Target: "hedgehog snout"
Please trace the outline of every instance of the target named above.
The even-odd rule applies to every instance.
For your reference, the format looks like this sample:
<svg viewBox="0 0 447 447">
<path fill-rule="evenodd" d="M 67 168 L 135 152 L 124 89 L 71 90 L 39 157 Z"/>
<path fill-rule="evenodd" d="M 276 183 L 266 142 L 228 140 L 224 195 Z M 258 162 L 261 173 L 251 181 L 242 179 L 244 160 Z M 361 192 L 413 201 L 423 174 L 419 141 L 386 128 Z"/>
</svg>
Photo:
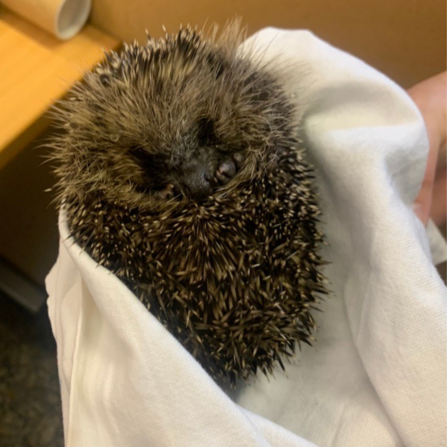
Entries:
<svg viewBox="0 0 447 447">
<path fill-rule="evenodd" d="M 188 165 L 183 176 L 179 180 L 180 185 L 185 189 L 191 198 L 199 200 L 208 197 L 212 192 L 214 187 L 226 185 L 233 179 L 237 172 L 239 165 L 239 163 L 232 158 L 228 157 L 219 162 L 216 169 L 211 168 L 205 164 L 197 162 Z"/>
<path fill-rule="evenodd" d="M 210 195 L 212 191 L 212 187 L 211 182 L 213 177 L 212 170 L 202 163 L 191 163 L 186 168 L 183 175 L 180 177 L 179 182 L 187 191 L 188 195 L 197 200 L 202 199 Z"/>
</svg>

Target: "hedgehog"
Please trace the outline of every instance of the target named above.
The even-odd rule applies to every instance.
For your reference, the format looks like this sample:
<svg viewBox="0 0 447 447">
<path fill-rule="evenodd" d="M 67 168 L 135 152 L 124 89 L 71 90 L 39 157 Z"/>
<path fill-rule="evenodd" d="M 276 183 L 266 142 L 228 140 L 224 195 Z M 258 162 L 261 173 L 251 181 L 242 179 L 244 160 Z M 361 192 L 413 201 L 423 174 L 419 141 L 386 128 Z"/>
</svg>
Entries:
<svg viewBox="0 0 447 447">
<path fill-rule="evenodd" d="M 312 313 L 326 291 L 319 248 L 325 239 L 319 228 L 320 211 L 313 185 L 313 169 L 304 159 L 305 149 L 299 136 L 296 107 L 285 92 L 284 81 L 271 64 L 261 62 L 252 51 L 239 51 L 245 35 L 236 22 L 219 32 L 208 33 L 187 27 L 162 39 L 148 38 L 147 45 L 126 44 L 120 53 L 111 52 L 56 106 L 55 119 L 62 131 L 51 143 L 56 179 L 57 203 L 65 215 L 70 235 L 96 262 L 111 271 L 126 284 L 148 309 L 179 341 L 217 382 L 234 384 L 240 379 L 247 381 L 259 371 L 268 376 L 279 366 L 284 369 L 284 360 L 291 361 L 302 342 L 311 344 L 316 326 Z"/>
</svg>

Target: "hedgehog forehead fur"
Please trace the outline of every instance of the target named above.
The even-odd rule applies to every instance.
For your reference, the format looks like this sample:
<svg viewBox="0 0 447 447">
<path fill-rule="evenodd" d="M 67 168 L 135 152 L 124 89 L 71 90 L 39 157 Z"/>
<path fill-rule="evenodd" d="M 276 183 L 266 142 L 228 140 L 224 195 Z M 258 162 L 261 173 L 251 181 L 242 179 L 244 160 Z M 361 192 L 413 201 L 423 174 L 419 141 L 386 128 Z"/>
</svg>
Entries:
<svg viewBox="0 0 447 447">
<path fill-rule="evenodd" d="M 236 51 L 241 38 L 237 26 L 225 29 L 220 38 L 204 36 L 188 28 L 159 42 L 151 39 L 145 47 L 135 44 L 125 47 L 121 54 L 112 53 L 74 88 L 72 96 L 58 107 L 57 118 L 65 131 L 53 141 L 59 202 L 64 208 L 71 236 L 98 262 L 122 279 L 215 379 L 246 379 L 259 370 L 268 375 L 277 364 L 283 367 L 282 357 L 292 357 L 297 343 L 310 342 L 315 325 L 311 312 L 325 288 L 318 249 L 323 237 L 317 226 L 320 212 L 312 185 L 312 171 L 304 160 L 296 133 L 295 110 L 289 102 L 277 77 L 269 67 L 254 61 L 250 54 Z M 218 179 L 200 200 L 181 193 L 182 176 L 198 159 L 203 170 L 215 171 Z M 180 184 L 180 194 L 174 197 L 164 194 L 166 184 Z"/>
</svg>

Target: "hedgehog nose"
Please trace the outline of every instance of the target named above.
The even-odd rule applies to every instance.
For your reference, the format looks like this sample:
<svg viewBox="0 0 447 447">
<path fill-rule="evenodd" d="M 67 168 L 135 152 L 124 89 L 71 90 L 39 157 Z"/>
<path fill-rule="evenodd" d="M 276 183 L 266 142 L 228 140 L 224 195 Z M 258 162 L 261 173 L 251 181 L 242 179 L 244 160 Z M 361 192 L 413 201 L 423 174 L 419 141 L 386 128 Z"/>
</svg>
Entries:
<svg viewBox="0 0 447 447">
<path fill-rule="evenodd" d="M 212 189 L 211 184 L 211 177 L 205 168 L 197 164 L 193 169 L 190 169 L 187 175 L 183 176 L 182 183 L 188 190 L 191 197 L 198 200 L 203 199 L 210 195 Z"/>
</svg>

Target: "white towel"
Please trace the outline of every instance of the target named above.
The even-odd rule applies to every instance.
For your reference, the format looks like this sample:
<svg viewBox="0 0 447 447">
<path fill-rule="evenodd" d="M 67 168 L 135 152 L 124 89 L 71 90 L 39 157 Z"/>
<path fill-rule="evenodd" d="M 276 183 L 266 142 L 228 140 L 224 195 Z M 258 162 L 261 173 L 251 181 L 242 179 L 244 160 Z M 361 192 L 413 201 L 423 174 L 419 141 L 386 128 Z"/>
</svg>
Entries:
<svg viewBox="0 0 447 447">
<path fill-rule="evenodd" d="M 384 446 L 432 447 L 446 445 L 446 290 L 432 262 L 428 234 L 411 209 L 421 183 L 426 163 L 428 140 L 421 115 L 404 91 L 385 76 L 359 60 L 323 42 L 307 31 L 283 31 L 265 28 L 246 43 L 259 50 L 262 58 L 289 72 L 288 93 L 302 107 L 302 133 L 311 163 L 315 166 L 328 245 L 323 256 L 332 263 L 326 269 L 331 291 L 316 317 L 320 327 L 314 347 L 303 347 L 296 363 L 287 365 L 285 374 L 279 369 L 271 380 L 261 377 L 252 386 L 242 386 L 229 398 L 182 347 L 116 277 L 100 266 L 68 238 L 66 224 L 60 219 L 61 244 L 58 260 L 47 279 L 49 313 L 57 344 L 62 396 L 66 446 L 119 447 L 307 446 L 379 447 Z"/>
</svg>

